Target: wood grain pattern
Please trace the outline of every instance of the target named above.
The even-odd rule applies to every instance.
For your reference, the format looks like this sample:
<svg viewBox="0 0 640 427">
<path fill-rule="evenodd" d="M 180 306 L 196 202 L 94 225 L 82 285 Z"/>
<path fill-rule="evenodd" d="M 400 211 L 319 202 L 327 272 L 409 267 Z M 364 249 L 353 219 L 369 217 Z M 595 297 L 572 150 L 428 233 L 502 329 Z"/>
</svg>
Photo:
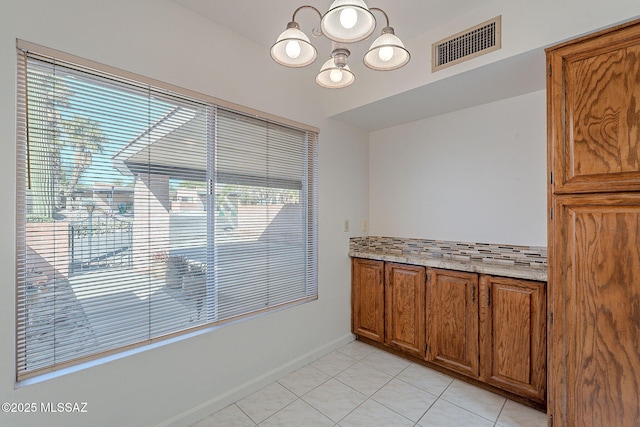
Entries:
<svg viewBox="0 0 640 427">
<path fill-rule="evenodd" d="M 617 195 L 583 198 L 568 196 L 556 199 L 555 205 L 558 212 L 556 227 L 565 230 L 563 235 L 556 237 L 555 244 L 559 267 L 553 278 L 559 285 L 556 297 L 555 339 L 563 343 L 562 350 L 556 349 L 553 357 L 560 357 L 564 376 L 559 392 L 566 396 L 562 409 L 566 425 L 638 426 L 640 418 L 640 193 L 631 195 Z"/>
<path fill-rule="evenodd" d="M 478 274 L 435 269 L 429 269 L 429 278 L 427 288 L 427 320 L 428 328 L 427 342 L 428 346 L 427 357 L 428 361 L 473 377 L 479 377 L 479 338 L 478 331 L 479 321 L 478 298 Z"/>
<path fill-rule="evenodd" d="M 425 328 L 425 293 L 426 271 L 424 267 L 392 263 L 386 263 L 385 268 L 386 298 L 386 343 L 405 351 L 420 356 L 424 356 Z"/>
<path fill-rule="evenodd" d="M 384 262 L 381 261 L 352 258 L 352 331 L 354 334 L 361 335 L 379 342 L 384 342 L 384 305 L 385 301 L 383 280 L 384 274 Z"/>
<path fill-rule="evenodd" d="M 545 283 L 483 275 L 480 279 L 481 291 L 480 335 L 481 351 L 481 377 L 486 382 L 529 398 L 544 402 L 546 391 L 546 304 Z"/>
<path fill-rule="evenodd" d="M 575 61 L 569 61 L 565 64 L 566 94 L 566 115 L 570 120 L 570 126 L 566 126 L 566 141 L 569 146 L 568 156 L 571 170 L 571 178 L 588 175 L 606 174 L 608 176 L 640 170 L 640 135 L 638 131 L 640 126 L 640 46 L 631 46 L 624 49 L 618 49 Z"/>
<path fill-rule="evenodd" d="M 493 291 L 493 310 L 492 317 L 497 320 L 493 325 L 493 358 L 495 358 L 496 377 L 508 378 L 516 382 L 529 383 L 531 379 L 532 344 L 530 339 L 532 326 L 531 294 L 516 290 L 496 287 Z"/>
<path fill-rule="evenodd" d="M 553 214 L 549 221 L 549 311 L 554 320 L 549 322 L 549 414 L 555 425 L 636 427 L 640 425 L 640 114 L 640 19 L 547 49 L 548 137 L 548 163 L 554 178 L 548 189 L 548 198 Z"/>
<path fill-rule="evenodd" d="M 554 140 L 552 166 L 555 177 L 552 190 L 557 194 L 640 190 L 640 37 L 636 27 L 625 27 L 618 33 L 603 35 L 607 41 L 589 38 L 578 43 L 548 50 L 548 64 L 552 73 L 548 80 L 549 102 L 549 138 Z"/>
</svg>

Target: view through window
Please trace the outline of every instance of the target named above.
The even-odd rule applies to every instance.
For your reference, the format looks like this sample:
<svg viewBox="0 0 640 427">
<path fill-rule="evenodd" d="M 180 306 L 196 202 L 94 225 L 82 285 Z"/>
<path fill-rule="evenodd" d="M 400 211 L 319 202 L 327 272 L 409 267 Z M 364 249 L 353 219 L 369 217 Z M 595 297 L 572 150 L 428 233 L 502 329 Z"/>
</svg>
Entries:
<svg viewBox="0 0 640 427">
<path fill-rule="evenodd" d="M 317 200 L 316 189 L 317 133 L 268 120 L 148 84 L 132 81 L 40 54 L 19 50 L 17 196 L 17 375 L 20 379 L 213 324 L 317 298 Z"/>
</svg>

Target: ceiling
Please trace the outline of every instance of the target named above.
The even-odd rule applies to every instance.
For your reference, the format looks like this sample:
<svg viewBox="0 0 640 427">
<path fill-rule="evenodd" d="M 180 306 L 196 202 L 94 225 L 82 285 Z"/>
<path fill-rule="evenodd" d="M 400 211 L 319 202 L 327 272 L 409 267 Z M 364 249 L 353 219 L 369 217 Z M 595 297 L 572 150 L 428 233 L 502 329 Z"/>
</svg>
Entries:
<svg viewBox="0 0 640 427">
<path fill-rule="evenodd" d="M 530 52 L 432 83 L 337 114 L 332 117 L 368 131 L 372 131 L 484 103 L 543 89 L 545 84 L 543 51 Z M 312 5 L 323 14 L 330 6 L 333 0 L 218 0 L 170 0 L 264 47 L 268 50 L 292 18 L 294 11 L 302 5 Z M 388 14 L 391 25 L 402 40 L 409 40 L 458 17 L 494 0 L 369 0 L 368 7 L 380 7 Z M 331 51 L 330 41 L 323 37 L 315 38 L 311 37 L 312 30 L 319 27 L 319 17 L 311 10 L 303 9 L 296 16 L 296 20 L 318 50 L 319 59 Z M 363 56 L 370 43 L 362 42 L 349 46 L 353 55 Z M 379 34 L 384 23 L 382 14 L 373 12 L 378 22 L 375 34 Z M 494 85 L 478 84 L 473 82 L 486 82 L 488 74 L 493 77 Z M 305 70 L 312 82 L 317 70 Z M 363 64 L 349 64 L 354 68 Z M 473 91 L 464 91 L 470 87 Z"/>
<path fill-rule="evenodd" d="M 175 2 L 259 44 L 270 47 L 291 19 L 295 10 L 302 5 L 310 5 L 316 7 L 323 14 L 331 6 L 332 0 L 226 0 L 222 1 L 202 0 L 172 0 Z M 401 38 L 408 39 L 422 33 L 427 29 L 448 21 L 481 4 L 490 2 L 490 0 L 372 0 L 367 2 L 369 7 L 377 7 L 383 9 L 389 17 L 390 24 Z M 296 17 L 303 31 L 310 35 L 310 30 L 319 26 L 318 16 L 312 10 L 301 10 Z M 373 12 L 378 22 L 376 35 L 384 24 L 382 15 L 378 12 Z"/>
</svg>

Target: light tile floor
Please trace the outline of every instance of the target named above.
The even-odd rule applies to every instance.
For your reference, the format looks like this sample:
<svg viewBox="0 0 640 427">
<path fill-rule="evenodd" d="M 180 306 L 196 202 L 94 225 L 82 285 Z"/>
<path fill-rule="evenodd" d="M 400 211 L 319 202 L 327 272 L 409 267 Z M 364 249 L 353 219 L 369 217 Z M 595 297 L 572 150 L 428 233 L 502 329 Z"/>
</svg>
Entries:
<svg viewBox="0 0 640 427">
<path fill-rule="evenodd" d="M 545 414 L 443 374 L 358 341 L 354 341 L 256 392 L 251 395 L 196 423 L 192 427 L 315 427 L 389 427 L 393 426 L 426 427 L 546 427 Z"/>
</svg>

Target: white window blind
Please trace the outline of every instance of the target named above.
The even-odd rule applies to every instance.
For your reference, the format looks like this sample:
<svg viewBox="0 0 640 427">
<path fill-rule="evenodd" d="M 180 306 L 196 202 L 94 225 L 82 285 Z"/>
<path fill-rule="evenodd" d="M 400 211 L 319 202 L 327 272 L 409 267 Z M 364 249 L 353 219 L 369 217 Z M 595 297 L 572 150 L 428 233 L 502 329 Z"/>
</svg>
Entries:
<svg viewBox="0 0 640 427">
<path fill-rule="evenodd" d="M 317 133 L 278 123 L 174 91 L 19 49 L 18 73 L 17 218 L 17 379 L 22 379 L 101 356 L 242 317 L 317 298 Z"/>
</svg>

